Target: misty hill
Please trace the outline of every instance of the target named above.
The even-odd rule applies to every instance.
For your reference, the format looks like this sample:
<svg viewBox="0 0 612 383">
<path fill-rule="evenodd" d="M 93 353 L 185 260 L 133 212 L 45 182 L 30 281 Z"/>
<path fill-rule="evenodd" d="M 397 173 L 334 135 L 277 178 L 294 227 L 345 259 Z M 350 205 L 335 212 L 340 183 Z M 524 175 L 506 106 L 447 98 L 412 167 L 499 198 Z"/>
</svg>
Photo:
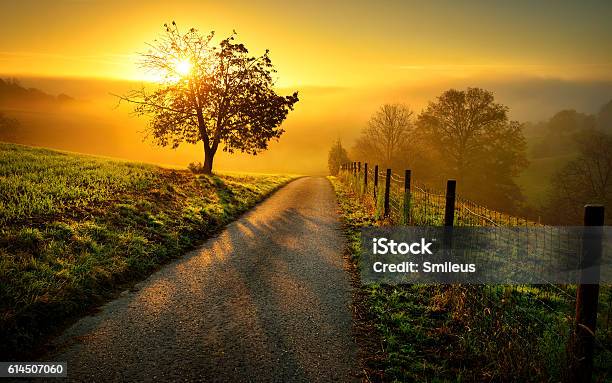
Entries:
<svg viewBox="0 0 612 383">
<path fill-rule="evenodd" d="M 551 179 L 562 167 L 575 158 L 578 153 L 578 148 L 576 136 L 582 132 L 595 129 L 612 134 L 612 99 L 599 108 L 595 114 L 580 112 L 573 109 L 564 109 L 554 114 L 547 120 L 534 123 L 525 123 L 524 132 L 528 145 L 528 158 L 530 162 L 528 167 L 519 177 L 517 181 L 522 188 L 529 202 L 535 206 L 542 204 L 547 195 Z"/>
<path fill-rule="evenodd" d="M 48 94 L 36 88 L 27 88 L 21 85 L 17 79 L 0 79 L 0 107 L 23 107 L 32 106 L 36 107 L 47 106 L 51 106 L 73 102 L 73 98 L 63 93 L 56 96 Z"/>
</svg>

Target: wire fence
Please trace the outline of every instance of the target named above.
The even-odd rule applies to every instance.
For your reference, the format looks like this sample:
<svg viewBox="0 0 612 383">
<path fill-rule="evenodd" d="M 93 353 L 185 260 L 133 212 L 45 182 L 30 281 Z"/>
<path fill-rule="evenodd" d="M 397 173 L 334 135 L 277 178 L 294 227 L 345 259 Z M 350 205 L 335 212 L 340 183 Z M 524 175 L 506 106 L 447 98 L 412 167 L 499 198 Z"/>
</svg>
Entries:
<svg viewBox="0 0 612 383">
<path fill-rule="evenodd" d="M 542 279 L 540 283 L 525 285 L 443 285 L 434 287 L 438 294 L 444 295 L 454 302 L 455 313 L 463 316 L 462 320 L 469 329 L 488 335 L 484 338 L 473 337 L 471 347 L 476 347 L 482 355 L 497 355 L 508 369 L 528 368 L 524 363 L 536 354 L 546 358 L 548 373 L 561 379 L 572 379 L 570 375 L 580 371 L 583 356 L 575 354 L 576 347 L 571 345 L 575 341 L 576 315 L 580 305 L 576 297 L 579 286 L 554 284 Z M 370 208 L 376 219 L 388 224 L 423 226 L 438 226 L 449 225 L 448 196 L 452 193 L 450 226 L 484 226 L 493 228 L 512 227 L 539 228 L 521 240 L 528 250 L 539 250 L 542 254 L 575 251 L 566 231 L 526 219 L 497 211 L 455 194 L 454 189 L 439 190 L 413 180 L 409 169 L 402 174 L 395 173 L 388 169 L 384 171 L 376 166 L 368 169 L 368 164 L 353 163 L 343 166 L 338 177 L 345 184 Z M 608 285 L 599 296 L 599 313 L 595 310 L 599 331 L 595 340 L 595 349 L 607 357 L 603 360 L 611 360 L 610 342 L 612 330 L 610 326 L 610 308 L 612 304 L 612 294 Z M 511 241 L 500 236 L 499 241 Z M 512 251 L 510 242 L 507 250 Z"/>
</svg>

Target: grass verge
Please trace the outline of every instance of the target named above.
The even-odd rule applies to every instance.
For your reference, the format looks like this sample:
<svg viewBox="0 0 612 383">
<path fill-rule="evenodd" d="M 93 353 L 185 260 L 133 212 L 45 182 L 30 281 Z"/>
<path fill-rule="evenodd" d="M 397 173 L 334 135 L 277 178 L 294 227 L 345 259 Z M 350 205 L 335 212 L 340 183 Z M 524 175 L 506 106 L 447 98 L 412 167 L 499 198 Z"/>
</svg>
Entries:
<svg viewBox="0 0 612 383">
<path fill-rule="evenodd" d="M 347 252 L 353 264 L 357 300 L 355 306 L 356 318 L 366 318 L 374 331 L 368 334 L 358 331 L 358 341 L 363 349 L 363 338 L 374 338 L 380 345 L 373 348 L 371 343 L 365 343 L 364 369 L 369 381 L 400 382 L 479 382 L 483 381 L 504 382 L 508 381 L 525 382 L 562 381 L 565 377 L 567 363 L 566 344 L 571 326 L 571 311 L 554 286 L 530 286 L 519 291 L 501 286 L 463 285 L 401 285 L 393 286 L 376 284 L 362 285 L 359 279 L 359 256 L 361 249 L 360 227 L 385 224 L 375 219 L 375 207 L 354 193 L 354 189 L 333 177 L 329 178 L 335 189 L 348 242 Z M 611 331 L 609 326 L 611 289 L 603 288 L 600 299 L 601 305 L 595 365 L 595 381 L 608 381 L 612 364 L 612 354 L 609 349 Z"/>
<path fill-rule="evenodd" d="M 110 298 L 125 286 L 142 279 L 164 263 L 183 254 L 197 245 L 296 176 L 228 173 L 209 176 L 196 176 L 188 172 L 164 169 L 151 165 L 119 161 L 24 146 L 0 143 L 0 340 L 0 357 L 5 360 L 12 360 L 33 354 L 49 334 L 60 329 L 63 324 Z"/>
<path fill-rule="evenodd" d="M 446 337 L 447 331 L 440 330 L 448 320 L 448 316 L 430 305 L 430 293 L 422 286 L 387 286 L 376 284 L 362 285 L 359 276 L 359 259 L 361 251 L 361 242 L 360 229 L 365 226 L 369 226 L 378 224 L 373 214 L 374 206 L 364 205 L 356 195 L 345 185 L 334 177 L 328 177 L 334 188 L 337 196 L 341 218 L 347 239 L 347 253 L 352 265 L 355 292 L 353 302 L 357 327 L 357 338 L 360 349 L 360 357 L 366 381 L 379 382 L 402 381 L 401 382 L 446 380 L 449 375 L 445 369 L 444 353 L 437 349 L 438 345 L 450 345 Z"/>
</svg>

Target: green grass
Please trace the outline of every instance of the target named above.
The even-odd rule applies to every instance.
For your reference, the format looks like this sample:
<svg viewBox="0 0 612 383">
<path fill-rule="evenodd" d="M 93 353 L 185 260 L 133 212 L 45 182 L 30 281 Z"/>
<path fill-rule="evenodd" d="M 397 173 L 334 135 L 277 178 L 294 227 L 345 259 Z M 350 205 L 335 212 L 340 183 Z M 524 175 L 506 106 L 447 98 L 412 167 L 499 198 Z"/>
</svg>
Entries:
<svg viewBox="0 0 612 383">
<path fill-rule="evenodd" d="M 367 296 L 364 312 L 359 316 L 371 318 L 381 341 L 384 357 L 367 357 L 369 374 L 383 381 L 414 382 L 549 381 L 562 381 L 567 363 L 566 347 L 571 327 L 572 306 L 561 294 L 576 295 L 571 286 L 564 287 L 564 293 L 559 287 L 534 285 L 511 289 L 505 286 L 451 285 L 371 285 L 361 285 L 361 293 Z M 330 179 L 336 192 L 348 242 L 348 252 L 359 269 L 361 246 L 360 227 L 385 224 L 375 219 L 376 208 L 370 198 L 365 201 L 352 190 L 356 189 L 331 176 Z M 595 366 L 596 381 L 605 381 L 610 378 L 609 368 L 612 364 L 610 315 L 612 306 L 612 288 L 603 285 L 600 295 Z"/>
<path fill-rule="evenodd" d="M 183 254 L 295 176 L 229 173 L 210 176 L 195 176 L 188 172 L 165 169 L 154 166 L 9 144 L 0 143 L 0 340 L 0 356 L 15 356 L 28 353 L 61 324 L 113 296 L 120 287 L 143 278 L 165 262 Z"/>
</svg>

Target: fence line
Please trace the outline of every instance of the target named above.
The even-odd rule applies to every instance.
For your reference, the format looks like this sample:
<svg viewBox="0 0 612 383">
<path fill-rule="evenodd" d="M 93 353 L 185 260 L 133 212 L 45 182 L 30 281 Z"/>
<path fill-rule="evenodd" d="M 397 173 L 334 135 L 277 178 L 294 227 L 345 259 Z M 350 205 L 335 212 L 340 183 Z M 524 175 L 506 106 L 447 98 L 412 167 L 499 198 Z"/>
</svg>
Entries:
<svg viewBox="0 0 612 383">
<path fill-rule="evenodd" d="M 488 313 L 501 323 L 500 327 L 509 331 L 497 331 L 495 337 L 500 339 L 496 352 L 517 352 L 509 346 L 515 344 L 517 337 L 529 344 L 535 339 L 524 339 L 520 334 L 533 335 L 533 325 L 543 332 L 558 327 L 556 335 L 568 345 L 567 361 L 575 381 L 589 381 L 593 365 L 593 345 L 596 341 L 594 334 L 597 316 L 597 302 L 599 290 L 592 287 L 561 285 L 556 285 L 543 280 L 539 285 L 527 285 L 497 286 L 484 284 L 459 287 L 466 301 Z M 373 171 L 367 172 L 368 165 L 364 163 L 364 173 L 360 162 L 342 165 L 339 178 L 367 203 L 373 205 L 375 217 L 393 224 L 443 226 L 489 226 L 495 228 L 511 226 L 520 227 L 539 227 L 545 230 L 539 237 L 536 231 L 533 239 L 527 234 L 526 249 L 541 249 L 545 255 L 547 249 L 570 249 L 570 237 L 563 238 L 562 232 L 553 227 L 543 225 L 537 222 L 503 213 L 486 207 L 471 200 L 455 195 L 455 180 L 448 180 L 446 191 L 435 189 L 412 179 L 410 170 L 406 170 L 403 176 L 375 165 Z M 599 221 L 587 215 L 600 214 L 603 218 L 603 207 L 595 213 L 585 212 L 585 223 L 597 225 Z M 508 242 L 509 250 L 511 245 L 509 240 L 500 236 L 499 240 Z"/>
</svg>

